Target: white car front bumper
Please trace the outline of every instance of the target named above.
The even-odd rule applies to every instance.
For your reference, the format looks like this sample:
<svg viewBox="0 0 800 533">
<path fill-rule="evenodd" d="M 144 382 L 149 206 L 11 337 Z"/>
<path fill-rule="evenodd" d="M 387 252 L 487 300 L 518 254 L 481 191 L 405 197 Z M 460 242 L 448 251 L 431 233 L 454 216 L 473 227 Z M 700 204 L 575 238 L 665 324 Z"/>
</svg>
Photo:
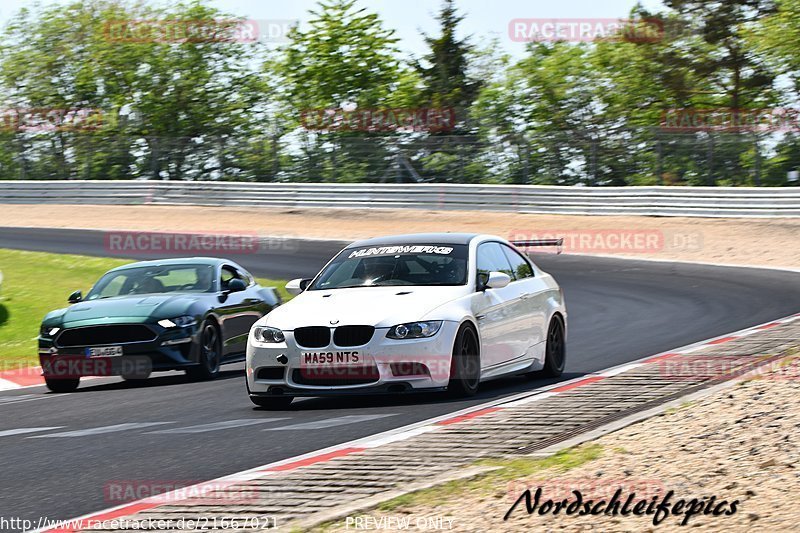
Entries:
<svg viewBox="0 0 800 533">
<path fill-rule="evenodd" d="M 292 331 L 284 331 L 285 342 L 275 344 L 255 341 L 252 330 L 248 340 L 246 363 L 247 384 L 250 393 L 256 395 L 270 395 L 311 396 L 333 394 L 386 392 L 395 393 L 431 389 L 443 389 L 448 385 L 454 340 L 459 327 L 459 323 L 445 321 L 437 334 L 429 338 L 402 340 L 386 338 L 389 328 L 377 328 L 368 344 L 355 347 L 338 347 L 332 343 L 325 348 L 304 348 L 297 345 Z M 358 362 L 325 364 L 306 362 L 306 355 L 331 353 L 335 361 L 339 355 L 357 351 Z M 286 363 L 279 362 L 285 357 Z"/>
</svg>

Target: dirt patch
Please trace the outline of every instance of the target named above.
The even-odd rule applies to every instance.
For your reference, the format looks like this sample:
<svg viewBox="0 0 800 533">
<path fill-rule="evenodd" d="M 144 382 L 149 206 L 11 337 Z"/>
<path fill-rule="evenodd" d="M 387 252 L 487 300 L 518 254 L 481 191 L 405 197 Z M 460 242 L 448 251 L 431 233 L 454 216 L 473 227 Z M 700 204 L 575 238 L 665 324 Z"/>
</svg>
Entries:
<svg viewBox="0 0 800 533">
<path fill-rule="evenodd" d="M 0 209 L 0 226 L 17 226 L 181 232 L 255 233 L 260 235 L 351 240 L 389 234 L 442 231 L 487 233 L 509 238 L 525 239 L 561 236 L 566 238 L 566 252 L 646 258 L 794 268 L 800 267 L 800 219 L 729 219 L 623 216 L 582 216 L 450 211 L 397 210 L 234 208 L 186 206 L 82 206 L 46 205 L 3 205 Z"/>
</svg>

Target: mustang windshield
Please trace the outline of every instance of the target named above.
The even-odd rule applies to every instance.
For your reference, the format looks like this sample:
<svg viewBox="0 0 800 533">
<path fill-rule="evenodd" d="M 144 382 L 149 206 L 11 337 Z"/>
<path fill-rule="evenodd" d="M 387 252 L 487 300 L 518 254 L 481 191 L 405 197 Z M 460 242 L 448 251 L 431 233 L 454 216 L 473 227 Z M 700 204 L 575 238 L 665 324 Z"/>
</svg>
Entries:
<svg viewBox="0 0 800 533">
<path fill-rule="evenodd" d="M 86 300 L 138 294 L 150 294 L 174 292 L 210 292 L 214 290 L 214 268 L 209 265 L 182 264 L 178 265 L 137 267 L 107 273 L 99 280 L 87 295 Z"/>
<path fill-rule="evenodd" d="M 468 245 L 416 244 L 410 244 L 365 247 L 345 249 L 327 266 L 308 290 L 320 290 L 344 288 L 405 285 L 410 286 L 441 286 L 464 285 L 467 281 L 467 269 Z"/>
</svg>

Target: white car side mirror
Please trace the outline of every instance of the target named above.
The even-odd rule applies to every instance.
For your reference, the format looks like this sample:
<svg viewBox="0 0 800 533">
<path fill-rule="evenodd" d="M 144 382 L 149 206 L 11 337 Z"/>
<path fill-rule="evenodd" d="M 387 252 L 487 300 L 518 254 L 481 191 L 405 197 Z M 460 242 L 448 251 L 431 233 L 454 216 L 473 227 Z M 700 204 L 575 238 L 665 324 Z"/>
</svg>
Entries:
<svg viewBox="0 0 800 533">
<path fill-rule="evenodd" d="M 290 281 L 285 285 L 287 292 L 291 294 L 296 296 L 302 293 L 308 285 L 311 280 L 307 279 L 298 278 Z"/>
<path fill-rule="evenodd" d="M 510 276 L 506 274 L 501 272 L 494 271 L 489 273 L 489 277 L 486 283 L 486 288 L 497 289 L 502 288 L 507 286 L 511 281 Z"/>
</svg>

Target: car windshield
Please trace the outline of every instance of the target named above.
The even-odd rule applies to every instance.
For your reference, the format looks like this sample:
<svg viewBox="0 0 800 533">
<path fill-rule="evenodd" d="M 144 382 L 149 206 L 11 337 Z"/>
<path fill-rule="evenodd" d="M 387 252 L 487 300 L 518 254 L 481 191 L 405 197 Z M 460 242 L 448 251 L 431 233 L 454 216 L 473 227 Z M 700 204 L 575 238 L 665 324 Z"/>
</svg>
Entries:
<svg viewBox="0 0 800 533">
<path fill-rule="evenodd" d="M 324 269 L 308 290 L 322 290 L 344 288 L 403 285 L 414 286 L 441 286 L 464 285 L 467 281 L 467 265 L 468 249 L 467 245 L 439 244 L 411 244 L 362 247 L 345 249 Z"/>
<path fill-rule="evenodd" d="M 214 288 L 214 269 L 212 265 L 190 264 L 137 267 L 106 273 L 95 285 L 87 295 L 86 300 L 141 294 L 150 294 L 176 292 L 212 292 Z"/>
</svg>

